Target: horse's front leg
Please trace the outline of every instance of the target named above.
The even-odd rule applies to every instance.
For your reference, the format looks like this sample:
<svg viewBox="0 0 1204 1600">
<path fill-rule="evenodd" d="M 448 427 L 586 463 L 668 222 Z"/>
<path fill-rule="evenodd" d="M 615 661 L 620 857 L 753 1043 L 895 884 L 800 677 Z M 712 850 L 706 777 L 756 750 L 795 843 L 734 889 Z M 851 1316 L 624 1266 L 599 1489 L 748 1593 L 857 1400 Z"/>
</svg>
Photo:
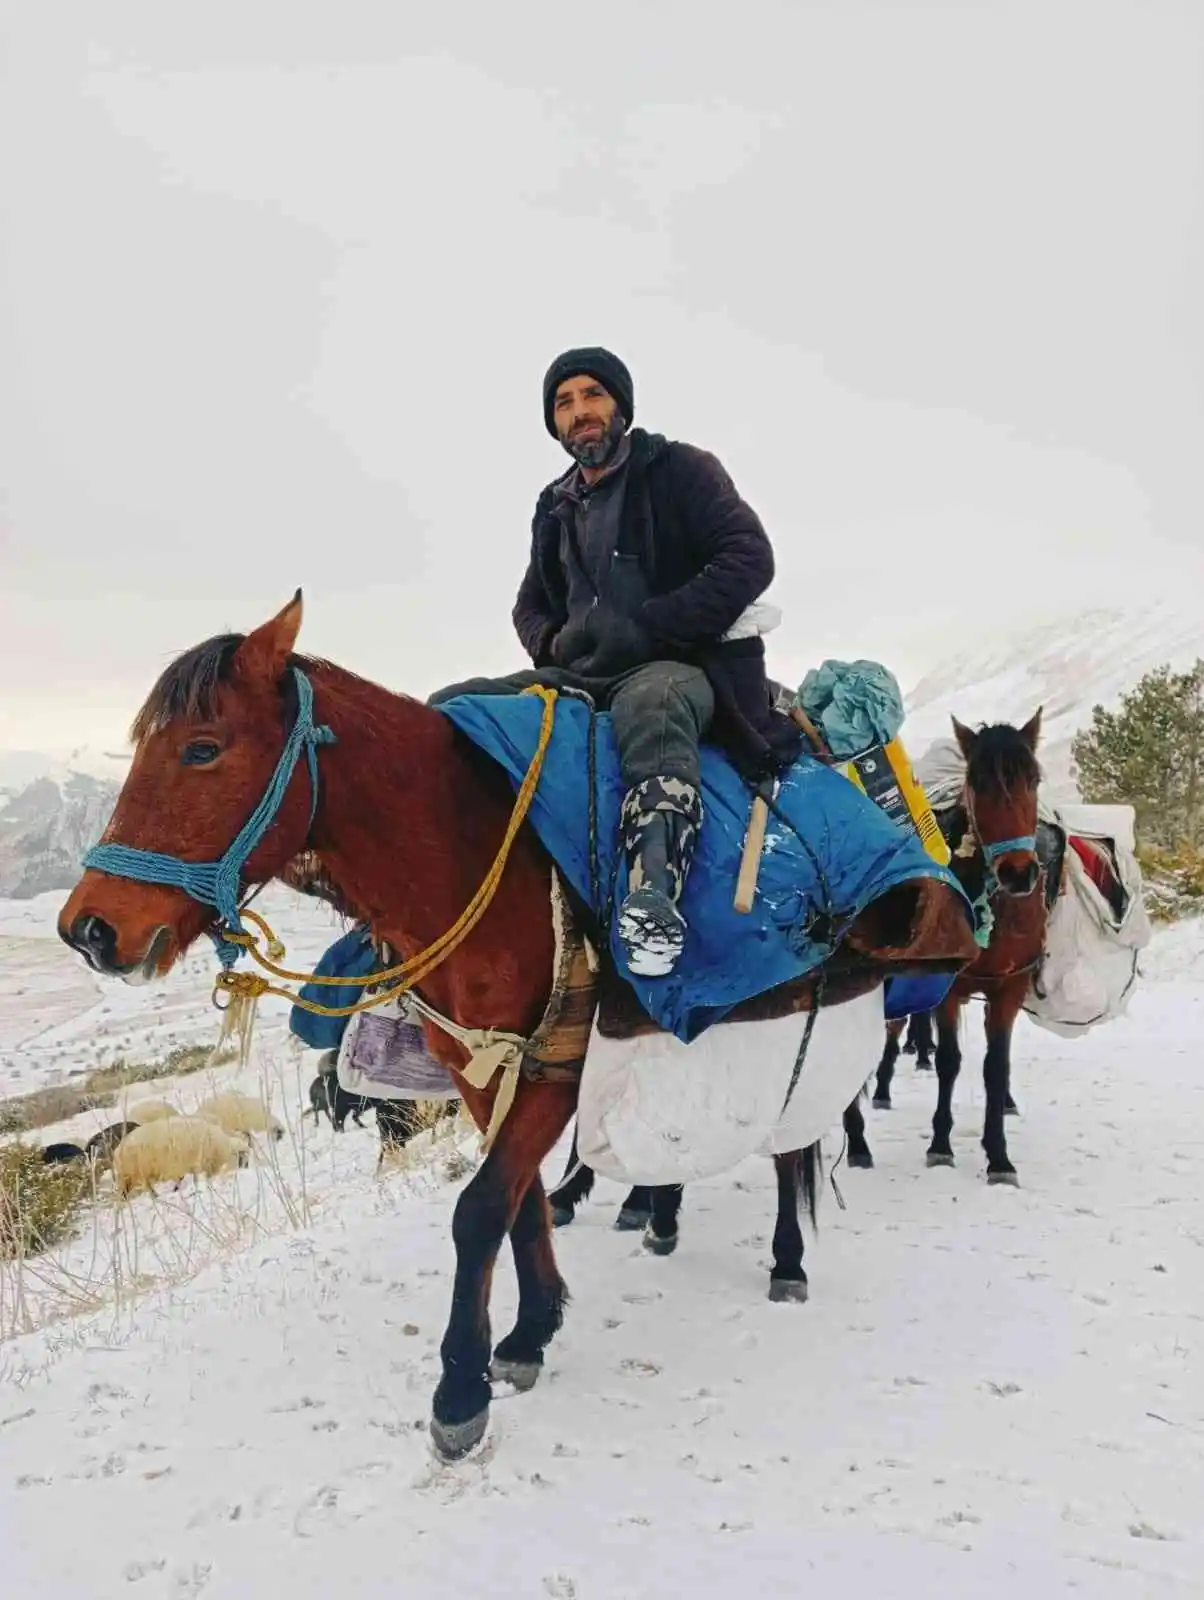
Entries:
<svg viewBox="0 0 1204 1600">
<path fill-rule="evenodd" d="M 906 1022 L 906 1018 L 898 1018 L 887 1023 L 884 1050 L 878 1067 L 873 1102 L 874 1107 L 880 1109 L 890 1109 L 892 1104 L 891 1097 L 891 1087 L 896 1064 L 900 1053 L 900 1037 Z"/>
<path fill-rule="evenodd" d="M 451 1313 L 441 1346 L 442 1376 L 434 1396 L 431 1432 L 438 1453 L 448 1461 L 464 1456 L 481 1439 L 487 1426 L 490 1398 L 490 1326 L 488 1305 L 493 1269 L 502 1240 L 517 1221 L 524 1198 L 538 1174 L 540 1165 L 570 1120 L 577 1096 L 577 1084 L 533 1084 L 524 1081 L 485 1161 L 460 1196 L 452 1221 L 456 1261 Z M 550 1237 L 541 1268 L 535 1268 L 536 1240 L 540 1226 L 547 1237 L 551 1221 L 540 1189 L 538 1211 L 531 1209 L 520 1232 L 519 1257 L 530 1261 L 532 1286 L 551 1260 Z M 483 1109 L 473 1104 L 474 1118 L 482 1125 Z M 561 1302 L 566 1293 L 557 1273 Z"/>
<path fill-rule="evenodd" d="M 909 1035 L 914 1037 L 917 1059 L 917 1070 L 931 1070 L 934 1044 L 933 1037 L 932 1013 L 926 1012 L 917 1014 L 911 1018 L 909 1026 Z"/>
<path fill-rule="evenodd" d="M 961 1001 L 951 996 L 941 1004 L 937 1014 L 937 1039 L 935 1062 L 938 1081 L 938 1101 L 932 1124 L 933 1136 L 927 1154 L 928 1166 L 952 1165 L 954 1160 L 950 1139 L 953 1124 L 952 1109 L 953 1090 L 960 1070 L 961 1056 L 958 1034 L 958 1024 L 961 1007 Z"/>
<path fill-rule="evenodd" d="M 653 1197 L 656 1192 L 654 1186 L 639 1185 L 633 1186 L 624 1200 L 616 1217 L 614 1227 L 616 1231 L 639 1231 L 645 1229 L 651 1221 L 654 1207 Z"/>
<path fill-rule="evenodd" d="M 800 1209 L 803 1151 L 797 1150 L 773 1156 L 777 1181 L 777 1215 L 773 1240 L 773 1264 L 768 1298 L 774 1302 L 805 1302 L 809 1293 L 807 1276 L 803 1266 L 804 1244 L 800 1219 Z"/>
<path fill-rule="evenodd" d="M 642 1241 L 645 1249 L 656 1255 L 669 1255 L 676 1249 L 679 1237 L 678 1219 L 684 1193 L 683 1184 L 651 1186 L 643 1191 L 649 1197 L 650 1213 Z M 638 1191 L 634 1190 L 628 1200 L 628 1204 Z"/>
<path fill-rule="evenodd" d="M 568 1292 L 556 1264 L 549 1226 L 549 1206 L 538 1173 L 528 1188 L 509 1233 L 519 1290 L 519 1305 L 515 1326 L 494 1350 L 491 1372 L 494 1381 L 508 1381 L 523 1392 L 533 1387 L 543 1366 L 544 1351 L 561 1325 Z"/>
<path fill-rule="evenodd" d="M 1017 1171 L 1009 1158 L 1005 1132 L 1005 1118 L 1012 1103 L 1010 1093 L 1010 1045 L 1014 1023 L 1023 1003 L 1029 980 L 1026 973 L 1002 986 L 998 992 L 987 1000 L 986 1011 L 987 1046 L 983 1074 L 986 1107 L 982 1143 L 988 1159 L 988 1183 L 1018 1185 Z"/>
<path fill-rule="evenodd" d="M 843 1125 L 848 1144 L 848 1163 L 851 1168 L 871 1169 L 874 1165 L 871 1151 L 865 1136 L 865 1121 L 860 1102 L 866 1091 L 862 1090 L 846 1109 L 843 1115 Z"/>
</svg>

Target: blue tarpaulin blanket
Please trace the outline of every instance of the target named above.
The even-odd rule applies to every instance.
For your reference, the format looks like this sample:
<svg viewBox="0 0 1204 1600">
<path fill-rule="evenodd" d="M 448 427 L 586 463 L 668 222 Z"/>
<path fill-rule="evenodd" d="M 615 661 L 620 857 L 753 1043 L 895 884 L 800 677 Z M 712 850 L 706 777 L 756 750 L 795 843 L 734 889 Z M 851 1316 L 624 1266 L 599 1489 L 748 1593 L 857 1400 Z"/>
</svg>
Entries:
<svg viewBox="0 0 1204 1600">
<path fill-rule="evenodd" d="M 681 907 L 690 931 L 674 972 L 656 978 L 632 976 L 617 935 L 617 908 L 626 892 L 626 870 L 619 847 L 619 816 L 624 789 L 611 721 L 579 700 L 561 697 L 556 706 L 555 726 L 528 819 L 576 894 L 598 910 L 592 886 L 590 827 L 591 715 L 594 719 L 598 876 L 603 904 L 611 909 L 609 936 L 612 958 L 652 1020 L 687 1044 L 740 1003 L 813 971 L 828 958 L 854 918 L 894 886 L 926 877 L 950 884 L 971 910 L 955 876 L 930 858 L 915 833 L 896 824 L 846 778 L 808 756 L 802 756 L 782 780 L 768 824 L 754 906 L 749 914 L 736 913 L 732 901 L 750 813 L 751 795 L 731 764 L 712 745 L 704 744 L 701 755 L 704 819 Z M 465 735 L 502 766 L 516 788 L 526 773 L 538 743 L 544 703 L 532 695 L 461 695 L 438 707 Z M 887 1016 L 932 1008 L 943 998 L 953 979 L 949 974 L 888 980 L 901 986 L 898 997 L 887 995 Z"/>
</svg>

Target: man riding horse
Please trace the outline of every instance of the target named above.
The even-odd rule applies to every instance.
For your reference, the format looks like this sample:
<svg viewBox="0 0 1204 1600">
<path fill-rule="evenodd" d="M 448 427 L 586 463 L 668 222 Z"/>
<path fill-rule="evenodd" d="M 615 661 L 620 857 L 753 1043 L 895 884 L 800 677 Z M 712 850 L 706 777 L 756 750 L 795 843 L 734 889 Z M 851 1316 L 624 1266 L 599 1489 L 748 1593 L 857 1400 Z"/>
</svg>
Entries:
<svg viewBox="0 0 1204 1600">
<path fill-rule="evenodd" d="M 684 946 L 686 927 L 679 906 L 702 819 L 699 745 L 705 736 L 722 745 L 746 777 L 761 782 L 793 762 L 801 739 L 790 719 L 776 709 L 754 616 L 736 626 L 774 577 L 774 557 L 765 529 L 716 458 L 701 449 L 632 427 L 635 386 L 621 359 L 600 347 L 569 350 L 552 361 L 543 382 L 544 421 L 575 464 L 540 492 L 533 517 L 530 559 L 513 608 L 513 622 L 534 667 L 499 679 L 474 679 L 439 692 L 432 704 L 462 693 L 515 693 L 536 683 L 585 696 L 611 716 L 626 791 L 621 813 L 622 845 L 628 868 L 628 891 L 619 913 L 619 933 L 632 973 L 655 977 L 671 972 Z"/>
</svg>

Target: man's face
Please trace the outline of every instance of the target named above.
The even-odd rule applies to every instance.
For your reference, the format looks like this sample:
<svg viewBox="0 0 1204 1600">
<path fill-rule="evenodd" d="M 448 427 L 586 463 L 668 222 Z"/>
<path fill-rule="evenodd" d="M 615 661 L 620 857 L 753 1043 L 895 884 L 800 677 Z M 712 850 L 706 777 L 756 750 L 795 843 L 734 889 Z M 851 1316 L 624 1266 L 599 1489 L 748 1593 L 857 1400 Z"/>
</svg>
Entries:
<svg viewBox="0 0 1204 1600">
<path fill-rule="evenodd" d="M 588 375 L 581 375 L 564 380 L 557 389 L 553 407 L 553 417 L 559 439 L 566 450 L 583 466 L 593 468 L 604 465 L 613 453 L 625 431 L 625 420 L 614 399 L 598 380 Z"/>
</svg>

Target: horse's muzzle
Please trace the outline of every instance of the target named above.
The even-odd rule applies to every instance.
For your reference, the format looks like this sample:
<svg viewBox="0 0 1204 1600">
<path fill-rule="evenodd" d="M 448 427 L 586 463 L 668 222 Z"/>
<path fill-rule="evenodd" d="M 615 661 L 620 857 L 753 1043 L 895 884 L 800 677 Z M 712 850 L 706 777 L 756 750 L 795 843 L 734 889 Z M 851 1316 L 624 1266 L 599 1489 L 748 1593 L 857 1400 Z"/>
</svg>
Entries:
<svg viewBox="0 0 1204 1600">
<path fill-rule="evenodd" d="M 116 976 L 135 984 L 148 982 L 153 977 L 170 935 L 165 926 L 157 929 L 145 953 L 139 960 L 129 963 L 121 963 L 117 957 L 118 936 L 115 929 L 101 917 L 91 914 L 84 914 L 75 918 L 68 928 L 59 928 L 60 936 L 67 945 L 83 956 L 91 968 L 103 976 Z"/>
<path fill-rule="evenodd" d="M 1027 897 L 1035 890 L 1040 876 L 1040 867 L 1036 859 L 1030 858 L 1021 865 L 1007 860 L 1001 861 L 995 871 L 1001 889 L 1008 895 L 1019 898 Z"/>
</svg>

